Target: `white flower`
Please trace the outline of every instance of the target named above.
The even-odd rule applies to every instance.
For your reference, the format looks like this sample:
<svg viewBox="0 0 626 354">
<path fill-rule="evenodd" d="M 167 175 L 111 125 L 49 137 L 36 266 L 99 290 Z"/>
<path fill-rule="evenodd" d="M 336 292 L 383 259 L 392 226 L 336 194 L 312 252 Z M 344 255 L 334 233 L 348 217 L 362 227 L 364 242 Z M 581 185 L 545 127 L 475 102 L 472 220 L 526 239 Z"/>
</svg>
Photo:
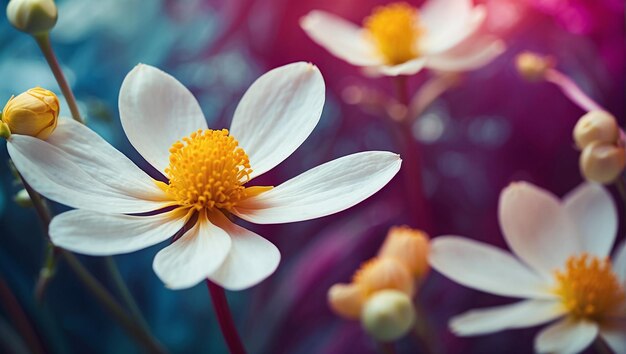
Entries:
<svg viewBox="0 0 626 354">
<path fill-rule="evenodd" d="M 199 105 L 191 93 L 173 77 L 151 66 L 138 65 L 125 78 L 120 91 L 119 104 L 122 126 L 132 145 L 150 164 L 163 174 L 165 182 L 155 181 L 90 129 L 69 119 L 60 121 L 56 130 L 46 141 L 15 134 L 9 139 L 8 150 L 14 163 L 27 182 L 46 197 L 78 209 L 55 216 L 50 226 L 50 235 L 55 245 L 80 253 L 92 255 L 108 255 L 132 252 L 161 242 L 178 233 L 179 238 L 156 255 L 152 268 L 168 287 L 177 289 L 190 287 L 208 278 L 228 289 L 237 290 L 253 286 L 274 272 L 279 262 L 280 252 L 269 241 L 229 220 L 231 213 L 250 222 L 264 224 L 294 222 L 321 217 L 344 210 L 362 201 L 383 187 L 399 170 L 401 161 L 398 155 L 387 152 L 363 152 L 343 157 L 316 167 L 276 187 L 248 187 L 250 181 L 281 163 L 309 136 L 319 120 L 325 97 L 324 80 L 316 67 L 307 63 L 295 63 L 272 70 L 258 79 L 244 95 L 235 112 L 229 135 L 227 130 L 209 130 Z"/>
<path fill-rule="evenodd" d="M 396 3 L 376 8 L 370 16 L 364 20 L 364 27 L 360 27 L 336 16 L 322 11 L 312 11 L 301 19 L 301 26 L 312 39 L 336 56 L 356 66 L 364 67 L 370 74 L 393 76 L 415 74 L 423 68 L 427 68 L 444 71 L 462 71 L 471 70 L 485 65 L 504 51 L 504 43 L 491 35 L 478 33 L 487 14 L 483 5 L 473 6 L 472 0 L 429 0 L 418 10 L 405 3 Z"/>
<path fill-rule="evenodd" d="M 574 190 L 561 201 L 548 192 L 527 183 L 515 183 L 505 189 L 500 195 L 499 214 L 500 224 L 506 241 L 515 256 L 489 245 L 456 236 L 437 237 L 433 242 L 430 261 L 433 268 L 460 284 L 494 294 L 526 299 L 513 304 L 486 309 L 474 310 L 451 319 L 450 324 L 452 331 L 461 336 L 479 335 L 508 329 L 529 327 L 557 320 L 540 332 L 535 341 L 535 351 L 543 353 L 576 353 L 582 351 L 599 336 L 617 353 L 626 353 L 626 242 L 618 247 L 612 262 L 607 258 L 614 243 L 618 227 L 617 213 L 610 195 L 599 185 L 586 183 Z"/>
</svg>

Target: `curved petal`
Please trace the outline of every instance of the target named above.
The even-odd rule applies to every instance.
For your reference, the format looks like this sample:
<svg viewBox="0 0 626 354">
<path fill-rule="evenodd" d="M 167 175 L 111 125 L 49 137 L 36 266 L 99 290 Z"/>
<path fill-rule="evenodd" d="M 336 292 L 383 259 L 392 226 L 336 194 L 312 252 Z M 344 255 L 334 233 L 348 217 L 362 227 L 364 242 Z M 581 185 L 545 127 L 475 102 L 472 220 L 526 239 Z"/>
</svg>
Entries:
<svg viewBox="0 0 626 354">
<path fill-rule="evenodd" d="M 56 129 L 46 142 L 55 146 L 64 152 L 64 156 L 77 165 L 93 179 L 127 195 L 140 199 L 159 201 L 167 201 L 167 195 L 155 184 L 154 180 L 150 177 L 123 154 L 112 146 L 96 133 L 84 125 L 70 119 L 61 119 Z"/>
<path fill-rule="evenodd" d="M 613 268 L 616 274 L 621 281 L 626 287 L 626 240 L 618 246 L 613 257 Z"/>
<path fill-rule="evenodd" d="M 501 306 L 484 309 L 471 310 L 450 320 L 449 325 L 452 331 L 459 336 L 470 336 L 491 333 L 509 329 L 531 327 L 551 321 L 561 316 L 565 313 L 565 309 L 556 301 L 528 300 L 508 305 Z"/>
<path fill-rule="evenodd" d="M 473 70 L 482 67 L 504 52 L 505 48 L 504 42 L 493 36 L 481 36 L 480 38 L 464 42 L 453 48 L 440 54 L 428 57 L 426 66 L 431 69 L 455 72 Z"/>
<path fill-rule="evenodd" d="M 430 55 L 440 53 L 452 48 L 474 34 L 482 25 L 486 17 L 486 10 L 484 6 L 480 5 L 473 7 L 471 0 L 429 0 L 421 9 L 419 18 L 420 24 L 425 27 L 424 35 L 419 40 L 419 48 L 426 55 Z"/>
<path fill-rule="evenodd" d="M 75 210 L 63 213 L 53 218 L 50 224 L 50 238 L 55 245 L 78 253 L 96 256 L 121 254 L 131 252 L 148 247 L 161 242 L 171 237 L 182 228 L 188 219 L 186 211 L 178 209 L 170 212 L 149 216 L 133 216 L 118 214 L 104 214 L 86 210 Z"/>
<path fill-rule="evenodd" d="M 557 353 L 561 354 L 578 353 L 582 351 L 592 343 L 598 335 L 599 329 L 597 323 L 582 320 L 577 321 L 566 318 L 558 322 L 541 331 L 535 339 L 535 350 L 540 353 Z"/>
<path fill-rule="evenodd" d="M 202 213 L 193 227 L 179 239 L 159 252 L 155 257 L 153 263 L 153 270 L 169 289 L 182 289 L 192 287 L 205 279 L 219 268 L 228 255 L 231 245 L 230 236 L 222 229 L 214 225 L 207 219 L 206 215 Z"/>
<path fill-rule="evenodd" d="M 600 336 L 605 340 L 608 345 L 613 351 L 615 353 L 626 353 L 626 318 L 620 324 L 619 322 L 603 324 L 600 329 Z"/>
<path fill-rule="evenodd" d="M 325 88 L 323 78 L 318 68 L 310 63 L 299 62 L 286 65 L 269 71 L 254 82 L 247 91 L 236 108 L 231 126 L 230 134 L 238 140 L 240 145 L 248 154 L 252 170 L 251 178 L 261 175 L 277 165 L 289 156 L 305 141 L 317 124 L 321 115 L 325 98 Z"/>
<path fill-rule="evenodd" d="M 549 291 L 549 285 L 539 276 L 508 253 L 495 247 L 458 236 L 440 236 L 432 241 L 429 261 L 432 267 L 447 277 L 462 285 L 479 290 L 499 295 L 522 298 L 553 298 Z"/>
<path fill-rule="evenodd" d="M 372 151 L 353 154 L 323 164 L 301 174 L 268 191 L 239 203 L 233 210 L 234 214 L 248 221 L 261 224 L 269 224 L 301 221 L 321 217 L 342 211 L 362 201 L 372 195 L 386 185 L 399 170 L 401 163 L 400 156 L 389 152 Z"/>
<path fill-rule="evenodd" d="M 508 244 L 515 254 L 530 266 L 548 277 L 552 278 L 554 270 L 561 268 L 570 256 L 582 252 L 577 231 L 558 199 L 553 195 L 546 191 L 526 182 L 517 182 L 510 185 L 501 192 L 499 203 L 499 219 L 501 228 Z"/>
<path fill-rule="evenodd" d="M 618 218 L 615 204 L 611 196 L 601 185 L 590 183 L 583 183 L 567 195 L 564 199 L 563 205 L 566 211 L 577 227 L 578 233 L 581 237 L 580 243 L 585 251 L 600 257 L 605 257 L 609 255 L 614 243 L 617 234 L 618 226 Z"/>
<path fill-rule="evenodd" d="M 127 74 L 120 89 L 119 100 L 120 119 L 124 130 L 131 144 L 149 163 L 162 173 L 169 164 L 169 149 L 173 143 L 199 129 L 207 129 L 206 121 L 198 103 L 190 91 L 172 76 L 152 66 L 139 64 Z"/>
<path fill-rule="evenodd" d="M 361 28 L 337 16 L 323 11 L 316 10 L 310 12 L 300 20 L 300 25 L 313 41 L 326 49 L 332 54 L 337 57 L 344 60 L 353 65 L 360 66 L 378 65 L 382 63 L 381 59 L 377 54 L 374 44 L 367 37 L 365 31 Z"/>
<path fill-rule="evenodd" d="M 84 171 L 82 167 L 72 161 L 73 157 L 56 147 L 42 140 L 28 136 L 13 134 L 7 144 L 8 151 L 16 167 L 27 182 L 38 192 L 50 199 L 71 207 L 91 210 L 106 213 L 140 213 L 156 210 L 168 205 L 166 202 L 145 200 L 128 195 L 124 191 L 113 188 L 100 182 Z M 120 177 L 124 180 L 124 174 L 128 170 L 120 170 Z M 87 163 L 93 166 L 97 164 L 97 160 Z"/>
<path fill-rule="evenodd" d="M 386 76 L 413 75 L 422 70 L 426 64 L 426 59 L 422 57 L 419 57 L 397 65 L 388 65 L 374 66 L 368 67 L 364 69 L 367 74 L 374 77 L 383 75 Z"/>
<path fill-rule="evenodd" d="M 261 282 L 273 273 L 276 269 L 280 261 L 280 252 L 271 242 L 253 232 L 248 230 L 233 223 L 229 220 L 220 212 L 216 212 L 210 215 L 210 220 L 229 234 L 232 242 L 230 251 L 227 257 L 222 264 L 216 271 L 209 275 L 209 279 L 227 289 L 232 290 L 242 290 L 253 286 Z"/>
</svg>

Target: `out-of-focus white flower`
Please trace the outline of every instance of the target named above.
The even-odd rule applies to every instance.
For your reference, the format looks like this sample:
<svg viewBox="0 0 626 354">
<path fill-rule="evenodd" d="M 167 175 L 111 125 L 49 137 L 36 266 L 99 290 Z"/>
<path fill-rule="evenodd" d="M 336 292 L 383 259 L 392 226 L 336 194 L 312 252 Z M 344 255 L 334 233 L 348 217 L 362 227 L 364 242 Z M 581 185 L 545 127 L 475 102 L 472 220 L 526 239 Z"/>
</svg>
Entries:
<svg viewBox="0 0 626 354">
<path fill-rule="evenodd" d="M 56 245 L 80 253 L 92 255 L 108 255 L 132 252 L 166 240 L 176 234 L 180 237 L 156 255 L 152 268 L 168 287 L 175 289 L 191 287 L 207 278 L 228 289 L 237 290 L 253 286 L 274 272 L 279 262 L 280 254 L 276 247 L 264 238 L 231 222 L 230 216 L 235 215 L 250 222 L 264 224 L 294 222 L 326 216 L 351 207 L 377 192 L 399 171 L 401 160 L 397 154 L 377 151 L 357 153 L 334 160 L 312 169 L 276 187 L 249 186 L 250 181 L 273 168 L 289 156 L 309 135 L 319 121 L 325 98 L 323 76 L 313 64 L 295 63 L 272 70 L 258 79 L 244 95 L 235 112 L 230 130 L 209 130 L 198 102 L 182 84 L 169 75 L 151 66 L 139 65 L 127 75 L 120 90 L 119 105 L 122 126 L 132 145 L 150 164 L 163 174 L 165 182 L 153 180 L 126 157 L 88 128 L 71 120 L 60 120 L 56 131 L 45 141 L 28 136 L 13 134 L 8 141 L 8 150 L 16 167 L 31 186 L 45 197 L 78 209 L 55 216 L 50 225 L 50 237 Z"/>
<path fill-rule="evenodd" d="M 499 220 L 505 238 L 515 257 L 495 247 L 457 236 L 444 236 L 436 238 L 432 243 L 430 263 L 433 268 L 455 281 L 466 286 L 498 295 L 522 298 L 521 302 L 488 309 L 473 310 L 452 319 L 449 327 L 460 336 L 480 335 L 508 329 L 528 327 L 558 320 L 539 333 L 535 340 L 535 351 L 543 353 L 574 353 L 582 351 L 600 335 L 616 353 L 626 353 L 626 242 L 618 247 L 612 261 L 608 257 L 616 237 L 618 222 L 615 206 L 609 194 L 599 185 L 586 183 L 574 190 L 561 201 L 553 195 L 530 184 L 521 182 L 512 184 L 501 193 L 499 205 Z"/>
<path fill-rule="evenodd" d="M 415 74 L 423 68 L 427 68 L 444 71 L 463 71 L 475 69 L 486 64 L 503 52 L 505 47 L 502 41 L 491 35 L 480 34 L 479 30 L 486 16 L 486 10 L 482 5 L 474 6 L 471 0 L 429 0 L 419 10 L 405 3 L 395 3 L 375 8 L 372 14 L 364 20 L 363 28 L 326 12 L 314 10 L 301 19 L 301 26 L 312 39 L 336 56 L 354 65 L 366 68 L 366 72 L 376 75 L 394 76 Z"/>
</svg>

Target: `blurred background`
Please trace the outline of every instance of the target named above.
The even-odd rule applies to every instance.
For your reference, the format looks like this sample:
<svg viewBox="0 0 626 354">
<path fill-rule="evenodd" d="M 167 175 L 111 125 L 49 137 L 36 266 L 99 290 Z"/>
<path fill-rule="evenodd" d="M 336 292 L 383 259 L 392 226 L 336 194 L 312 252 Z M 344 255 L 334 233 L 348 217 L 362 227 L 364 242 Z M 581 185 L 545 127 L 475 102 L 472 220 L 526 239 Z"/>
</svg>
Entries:
<svg viewBox="0 0 626 354">
<path fill-rule="evenodd" d="M 313 9 L 323 9 L 358 23 L 383 1 L 315 0 L 58 0 L 59 22 L 51 34 L 52 43 L 90 126 L 146 170 L 150 168 L 131 147 L 120 126 L 116 99 L 124 76 L 139 62 L 154 65 L 172 74 L 195 93 L 212 128 L 228 127 L 237 102 L 253 80 L 269 69 L 295 61 L 309 61 L 319 66 L 327 85 L 327 99 L 321 122 L 307 142 L 280 166 L 261 178 L 259 183 L 275 185 L 321 163 L 359 150 L 400 150 L 384 120 L 342 100 L 347 87 L 361 86 L 392 93 L 393 85 L 389 78 L 371 79 L 311 41 L 299 27 L 298 19 Z M 435 100 L 411 130 L 421 146 L 424 189 L 432 214 L 432 235 L 457 234 L 505 247 L 496 217 L 499 191 L 513 180 L 526 180 L 562 196 L 582 181 L 570 132 L 583 111 L 566 99 L 554 85 L 545 82 L 531 83 L 520 78 L 514 67 L 514 56 L 525 49 L 555 56 L 559 67 L 622 123 L 626 117 L 626 44 L 623 0 L 483 0 L 490 12 L 484 30 L 498 34 L 507 42 L 507 51 L 486 67 L 463 75 L 460 83 Z M 227 293 L 237 326 L 250 353 L 375 353 L 379 348 L 362 331 L 359 323 L 344 320 L 331 313 L 326 303 L 326 292 L 333 283 L 347 282 L 360 263 L 375 255 L 390 226 L 413 222 L 404 205 L 404 184 L 399 174 L 388 186 L 367 201 L 347 211 L 322 219 L 292 224 L 249 227 L 277 245 L 283 256 L 276 274 L 249 290 Z M 46 245 L 33 211 L 17 206 L 12 199 L 18 189 L 8 168 L 6 146 L 0 143 L 0 280 L 9 288 L 35 326 L 37 334 L 50 353 L 133 353 L 142 351 L 62 263 L 41 304 L 36 302 L 32 291 L 44 259 Z M 226 351 L 204 284 L 182 291 L 167 290 L 152 271 L 152 258 L 163 245 L 115 258 L 154 335 L 173 353 L 221 353 Z M 471 308 L 509 303 L 513 300 L 468 290 L 431 271 L 419 294 L 440 353 L 529 353 L 537 329 L 515 330 L 472 338 L 456 338 L 447 328 L 448 318 Z M 0 23 L 0 106 L 12 96 L 36 85 L 60 92 L 33 39 L 11 27 L 3 14 Z M 0 338 L 19 341 L 5 301 L 0 308 Z M 89 269 L 109 286 L 102 258 L 79 256 Z M 398 344 L 400 354 L 420 351 L 410 335 Z M 432 75 L 423 71 L 408 81 L 414 91 Z M 423 1 L 408 1 L 418 7 Z M 66 105 L 61 115 L 70 115 Z M 1 0 L 2 10 L 9 1 Z"/>
</svg>

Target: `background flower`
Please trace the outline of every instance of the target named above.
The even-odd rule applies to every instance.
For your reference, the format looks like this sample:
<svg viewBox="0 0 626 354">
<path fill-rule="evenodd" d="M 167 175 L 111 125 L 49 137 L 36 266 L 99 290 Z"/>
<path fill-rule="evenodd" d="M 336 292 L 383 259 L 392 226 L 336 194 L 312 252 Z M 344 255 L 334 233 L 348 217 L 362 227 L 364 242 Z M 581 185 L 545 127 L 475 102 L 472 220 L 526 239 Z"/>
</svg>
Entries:
<svg viewBox="0 0 626 354">
<path fill-rule="evenodd" d="M 297 1 L 271 0 L 102 0 L 59 0 L 59 25 L 51 32 L 52 41 L 92 127 L 146 170 L 150 169 L 124 138 L 116 111 L 118 91 L 125 74 L 138 62 L 159 66 L 188 85 L 198 99 L 210 126 L 227 126 L 244 89 L 266 69 L 305 59 L 318 65 L 327 83 L 327 100 L 321 122 L 303 146 L 278 169 L 262 177 L 267 184 L 287 180 L 311 166 L 360 150 L 396 150 L 396 144 L 380 119 L 342 101 L 342 91 L 351 84 L 368 85 L 392 93 L 392 83 L 385 79 L 365 79 L 356 68 L 335 58 L 313 42 L 299 28 L 298 19 L 313 9 L 323 9 L 358 24 L 382 0 L 319 0 Z M 505 39 L 509 50 L 487 67 L 467 74 L 462 84 L 436 101 L 412 130 L 424 146 L 426 192 L 434 211 L 434 234 L 452 233 L 468 235 L 503 248 L 504 244 L 495 215 L 499 191 L 511 181 L 525 179 L 561 196 L 580 183 L 578 152 L 574 149 L 570 131 L 583 113 L 549 83 L 528 83 L 519 78 L 513 67 L 514 54 L 527 49 L 556 56 L 559 69 L 570 75 L 623 124 L 626 112 L 623 102 L 625 53 L 623 0 L 576 1 L 490 0 L 480 2 L 497 9 L 488 24 Z M 357 265 L 375 255 L 390 225 L 408 222 L 402 206 L 402 181 L 396 178 L 384 191 L 355 209 L 312 222 L 254 228 L 280 248 L 283 256 L 279 271 L 262 284 L 247 291 L 229 295 L 238 328 L 251 352 L 284 353 L 344 353 L 350 350 L 373 354 L 377 349 L 356 323 L 345 322 L 331 313 L 326 304 L 326 292 L 333 283 L 347 282 Z M 116 352 L 137 350 L 135 345 L 101 309 L 62 264 L 41 308 L 33 302 L 32 289 L 45 251 L 33 212 L 17 208 L 12 202 L 12 178 L 7 168 L 0 168 L 0 276 L 10 285 L 29 314 L 35 317 L 38 331 L 56 352 Z M 199 287 L 182 292 L 167 291 L 152 272 L 150 264 L 159 246 L 132 255 L 115 258 L 155 333 L 165 345 L 179 352 L 200 351 L 219 352 L 224 349 L 205 288 Z M 504 304 L 508 300 L 462 287 L 433 272 L 420 293 L 440 342 L 445 343 L 447 353 L 482 353 L 497 348 L 507 348 L 512 353 L 528 353 L 536 331 L 513 330 L 493 336 L 458 338 L 447 330 L 447 319 L 471 308 Z M 56 85 L 33 41 L 0 20 L 0 96 L 4 99 L 37 85 L 55 90 Z M 585 31 L 578 31 L 562 15 L 570 3 L 586 20 Z M 83 257 L 98 276 L 103 276 L 101 259 Z M 402 354 L 415 352 L 409 337 L 398 348 Z M 429 77 L 424 72 L 410 80 L 412 90 Z M 0 305 L 0 321 L 8 324 L 7 310 Z M 562 6 L 548 12 L 546 3 Z M 3 161 L 8 156 L 1 146 Z M 417 7 L 422 1 L 409 1 Z"/>
</svg>

